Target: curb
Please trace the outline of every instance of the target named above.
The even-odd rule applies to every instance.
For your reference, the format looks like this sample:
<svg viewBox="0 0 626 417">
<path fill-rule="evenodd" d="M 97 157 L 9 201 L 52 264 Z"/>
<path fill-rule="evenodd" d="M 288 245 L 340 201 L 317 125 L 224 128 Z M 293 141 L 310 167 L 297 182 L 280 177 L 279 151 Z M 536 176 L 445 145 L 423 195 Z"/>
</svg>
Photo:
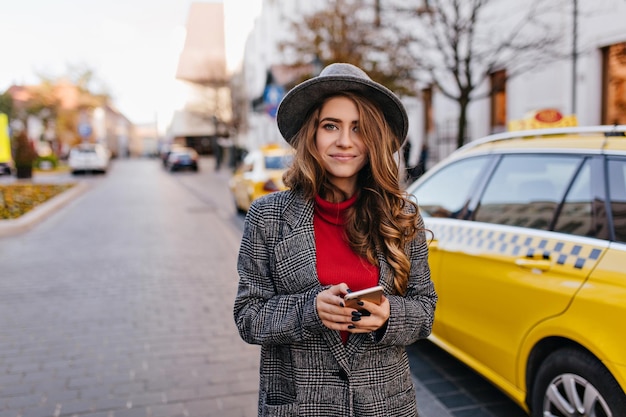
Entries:
<svg viewBox="0 0 626 417">
<path fill-rule="evenodd" d="M 64 192 L 52 198 L 37 206 L 25 214 L 15 219 L 0 220 L 0 237 L 13 236 L 25 232 L 29 230 L 76 198 L 91 187 L 85 182 L 78 182 L 75 186 Z"/>
</svg>

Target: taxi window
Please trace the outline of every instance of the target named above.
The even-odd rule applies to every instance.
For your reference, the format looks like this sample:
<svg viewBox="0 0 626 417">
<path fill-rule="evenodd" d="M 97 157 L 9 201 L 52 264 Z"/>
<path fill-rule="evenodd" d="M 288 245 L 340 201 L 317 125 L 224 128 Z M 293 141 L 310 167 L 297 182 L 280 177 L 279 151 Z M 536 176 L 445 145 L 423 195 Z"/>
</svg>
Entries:
<svg viewBox="0 0 626 417">
<path fill-rule="evenodd" d="M 265 159 L 265 165 L 266 169 L 284 169 L 288 167 L 293 159 L 293 155 L 266 155 L 264 159 Z"/>
<path fill-rule="evenodd" d="M 582 161 L 582 156 L 534 155 L 504 155 L 490 179 L 481 198 L 479 205 L 474 212 L 474 217 L 476 221 L 546 230 L 549 230 L 557 208 L 565 194 L 566 190 Z"/>
<path fill-rule="evenodd" d="M 591 160 L 587 160 L 582 167 L 576 177 L 564 201 L 555 226 L 554 231 L 576 235 L 583 236 L 603 238 L 608 238 L 606 230 L 604 227 L 606 216 L 599 214 L 605 212 L 604 206 L 605 202 L 603 198 L 597 197 L 592 188 L 592 175 Z"/>
<path fill-rule="evenodd" d="M 259 165 L 257 162 L 262 155 L 257 151 L 252 151 L 245 156 L 242 162 L 238 168 L 238 171 L 242 173 L 246 173 L 254 171 L 255 165 Z"/>
<path fill-rule="evenodd" d="M 608 163 L 609 195 L 613 221 L 615 240 L 621 242 L 626 242 L 626 160 L 620 159 L 611 159 Z"/>
<path fill-rule="evenodd" d="M 459 218 L 471 197 L 470 193 L 480 179 L 480 175 L 485 169 L 486 165 L 490 158 L 486 156 L 480 156 L 454 162 L 438 171 L 428 178 L 415 189 L 409 190 L 416 198 L 422 215 L 426 217 L 442 217 Z"/>
</svg>

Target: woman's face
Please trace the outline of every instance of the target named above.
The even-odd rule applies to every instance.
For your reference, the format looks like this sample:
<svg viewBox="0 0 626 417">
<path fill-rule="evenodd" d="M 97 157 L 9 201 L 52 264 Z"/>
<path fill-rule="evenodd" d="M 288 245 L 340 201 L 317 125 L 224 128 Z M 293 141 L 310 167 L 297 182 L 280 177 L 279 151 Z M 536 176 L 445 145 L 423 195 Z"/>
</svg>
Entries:
<svg viewBox="0 0 626 417">
<path fill-rule="evenodd" d="M 322 159 L 322 164 L 328 175 L 330 182 L 350 196 L 356 192 L 357 177 L 358 173 L 368 162 L 368 150 L 361 137 L 359 126 L 359 116 L 357 108 L 353 101 L 346 97 L 339 96 L 328 99 L 320 109 L 319 124 L 316 133 L 316 147 Z"/>
</svg>

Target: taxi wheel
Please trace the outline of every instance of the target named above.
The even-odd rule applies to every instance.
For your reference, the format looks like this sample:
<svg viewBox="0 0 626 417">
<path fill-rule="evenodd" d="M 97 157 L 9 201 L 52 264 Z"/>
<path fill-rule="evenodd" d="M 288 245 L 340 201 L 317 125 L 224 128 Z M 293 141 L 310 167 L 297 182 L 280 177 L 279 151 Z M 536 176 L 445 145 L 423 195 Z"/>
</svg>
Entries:
<svg viewBox="0 0 626 417">
<path fill-rule="evenodd" d="M 594 357 L 583 351 L 566 347 L 557 351 L 548 356 L 537 373 L 532 394 L 532 417 L 615 417 L 626 416 L 626 396 L 617 382 L 605 367 Z"/>
<path fill-rule="evenodd" d="M 237 198 L 234 198 L 234 203 L 236 210 L 237 213 L 240 214 L 246 214 L 247 211 L 241 207 L 238 203 Z"/>
</svg>

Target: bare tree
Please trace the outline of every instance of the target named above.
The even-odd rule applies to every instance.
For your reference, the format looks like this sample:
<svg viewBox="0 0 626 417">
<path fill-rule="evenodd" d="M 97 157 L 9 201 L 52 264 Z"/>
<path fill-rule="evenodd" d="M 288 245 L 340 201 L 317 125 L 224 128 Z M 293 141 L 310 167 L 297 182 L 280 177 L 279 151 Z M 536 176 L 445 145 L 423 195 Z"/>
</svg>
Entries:
<svg viewBox="0 0 626 417">
<path fill-rule="evenodd" d="M 328 0 L 317 12 L 291 21 L 292 38 L 283 40 L 278 46 L 285 56 L 285 61 L 297 66 L 309 63 L 317 59 L 324 65 L 335 62 L 344 62 L 353 64 L 362 68 L 375 80 L 383 84 L 400 95 L 415 95 L 415 81 L 413 73 L 404 61 L 397 59 L 395 43 L 390 43 L 388 37 L 380 23 L 380 0 Z M 296 83 L 303 80 L 295 80 Z"/>
<path fill-rule="evenodd" d="M 459 110 L 458 117 L 457 148 L 463 146 L 466 135 L 468 105 L 471 101 L 487 97 L 494 93 L 491 86 L 485 87 L 490 76 L 495 71 L 505 69 L 506 75 L 504 81 L 545 64 L 569 56 L 563 52 L 563 6 L 568 4 L 561 0 L 534 0 L 534 4 L 520 3 L 511 4 L 506 0 L 431 0 L 420 2 L 407 2 L 403 0 L 388 0 L 386 11 L 387 15 L 386 24 L 404 50 L 400 53 L 404 59 L 412 60 L 418 78 L 423 85 L 433 86 L 445 96 L 458 103 Z"/>
<path fill-rule="evenodd" d="M 232 100 L 230 87 L 226 84 L 221 85 L 219 84 L 208 85 L 190 84 L 191 98 L 185 106 L 186 110 L 205 120 L 213 120 L 216 118 L 222 123 L 228 123 L 232 118 Z"/>
</svg>

